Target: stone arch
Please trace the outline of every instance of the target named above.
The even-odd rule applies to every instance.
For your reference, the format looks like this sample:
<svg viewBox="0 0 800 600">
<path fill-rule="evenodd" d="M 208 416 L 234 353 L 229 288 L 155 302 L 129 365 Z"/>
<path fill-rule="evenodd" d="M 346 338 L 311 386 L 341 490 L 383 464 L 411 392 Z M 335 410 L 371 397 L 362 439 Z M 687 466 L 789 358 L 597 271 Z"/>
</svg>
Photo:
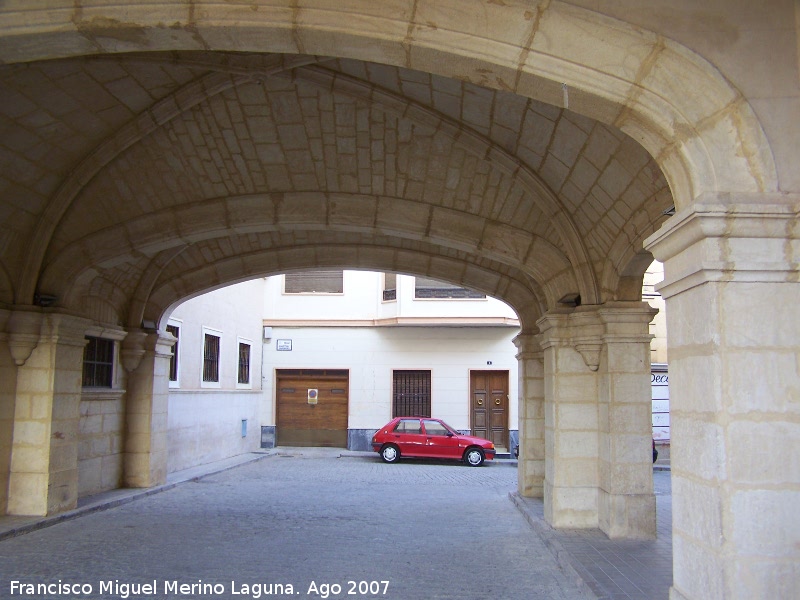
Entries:
<svg viewBox="0 0 800 600">
<path fill-rule="evenodd" d="M 679 209 L 705 192 L 722 191 L 747 193 L 777 191 L 777 174 L 769 143 L 749 103 L 711 64 L 681 45 L 650 32 L 582 8 L 555 1 L 538 5 L 486 5 L 476 0 L 452 0 L 434 3 L 416 3 L 394 14 L 368 0 L 356 0 L 340 7 L 309 1 L 302 5 L 270 6 L 254 12 L 249 5 L 183 3 L 175 0 L 161 4 L 158 11 L 139 3 L 94 7 L 66 5 L 61 9 L 7 11 L 0 34 L 9 41 L 0 48 L 0 59 L 7 63 L 77 55 L 162 50 L 214 50 L 316 54 L 382 62 L 446 76 L 453 76 L 557 105 L 568 102 L 571 109 L 619 128 L 640 142 L 663 167 Z M 464 18 L 479 11 L 483 19 Z"/>
<path fill-rule="evenodd" d="M 182 302 L 205 293 L 258 276 L 269 276 L 302 269 L 323 266 L 327 268 L 351 268 L 365 270 L 388 270 L 413 275 L 423 275 L 471 288 L 504 301 L 516 311 L 521 321 L 531 327 L 541 315 L 544 304 L 538 297 L 537 291 L 524 274 L 515 270 L 502 275 L 497 268 L 465 262 L 461 259 L 444 255 L 436 256 L 416 249 L 368 244 L 333 244 L 324 243 L 297 247 L 282 247 L 247 256 L 232 257 L 212 265 L 204 265 L 186 275 L 179 282 L 171 277 L 163 279 L 154 288 L 144 312 L 145 318 L 161 323 Z M 225 280 L 209 287 L 209 281 L 215 281 L 220 271 L 227 273 Z"/>
</svg>

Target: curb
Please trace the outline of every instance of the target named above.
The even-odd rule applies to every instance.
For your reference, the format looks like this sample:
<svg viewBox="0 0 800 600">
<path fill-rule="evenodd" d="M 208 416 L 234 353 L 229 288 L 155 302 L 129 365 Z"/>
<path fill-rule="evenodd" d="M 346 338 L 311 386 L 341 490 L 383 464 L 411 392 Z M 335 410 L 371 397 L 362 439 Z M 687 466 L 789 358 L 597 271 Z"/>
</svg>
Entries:
<svg viewBox="0 0 800 600">
<path fill-rule="evenodd" d="M 534 531 L 540 538 L 556 559 L 559 566 L 567 575 L 571 577 L 587 592 L 598 600 L 611 600 L 611 598 L 585 568 L 577 561 L 570 554 L 556 538 L 553 529 L 528 512 L 523 501 L 517 492 L 510 492 L 509 497 L 512 502 L 521 513 Z"/>
</svg>

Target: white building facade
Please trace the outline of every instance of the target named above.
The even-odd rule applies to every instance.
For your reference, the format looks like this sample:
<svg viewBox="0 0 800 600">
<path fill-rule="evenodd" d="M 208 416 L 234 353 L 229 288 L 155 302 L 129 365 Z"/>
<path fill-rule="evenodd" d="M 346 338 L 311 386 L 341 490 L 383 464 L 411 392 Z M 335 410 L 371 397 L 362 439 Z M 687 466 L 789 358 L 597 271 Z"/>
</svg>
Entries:
<svg viewBox="0 0 800 600">
<path fill-rule="evenodd" d="M 498 300 L 434 281 L 408 276 L 372 272 L 335 270 L 294 273 L 246 282 L 197 297 L 176 307 L 168 323 L 177 340 L 169 393 L 169 472 L 261 448 L 280 446 L 329 446 L 368 451 L 372 434 L 394 416 L 405 414 L 423 414 L 444 419 L 456 429 L 493 439 L 500 453 L 511 451 L 518 442 L 518 387 L 516 349 L 513 342 L 519 323 L 513 310 Z M 242 383 L 242 352 L 249 350 L 249 381 Z M 204 372 L 213 357 L 218 355 L 219 377 Z"/>
</svg>

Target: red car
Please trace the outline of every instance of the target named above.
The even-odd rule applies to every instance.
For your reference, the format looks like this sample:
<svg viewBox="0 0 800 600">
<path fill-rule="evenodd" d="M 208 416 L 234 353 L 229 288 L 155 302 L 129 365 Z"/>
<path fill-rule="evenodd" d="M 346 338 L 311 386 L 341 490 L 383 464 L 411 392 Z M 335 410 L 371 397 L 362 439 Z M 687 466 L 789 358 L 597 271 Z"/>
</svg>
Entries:
<svg viewBox="0 0 800 600">
<path fill-rule="evenodd" d="M 396 417 L 378 431 L 372 438 L 373 450 L 379 453 L 383 461 L 389 463 L 395 463 L 402 457 L 449 459 L 461 460 L 471 466 L 481 466 L 485 460 L 492 460 L 495 455 L 494 443 L 486 439 L 461 434 L 439 419 L 420 417 Z"/>
</svg>

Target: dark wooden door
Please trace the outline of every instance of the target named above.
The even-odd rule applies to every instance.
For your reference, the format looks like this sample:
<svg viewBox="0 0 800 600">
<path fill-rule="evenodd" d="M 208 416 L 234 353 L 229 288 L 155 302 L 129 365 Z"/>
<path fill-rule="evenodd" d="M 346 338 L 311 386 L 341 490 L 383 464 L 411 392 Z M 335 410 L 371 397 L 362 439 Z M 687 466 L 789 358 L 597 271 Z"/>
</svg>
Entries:
<svg viewBox="0 0 800 600">
<path fill-rule="evenodd" d="M 276 413 L 276 428 L 277 444 L 283 446 L 340 447 L 347 447 L 348 407 L 348 374 L 328 374 L 324 371 L 277 372 Z"/>
<path fill-rule="evenodd" d="M 471 427 L 473 435 L 491 440 L 499 452 L 508 452 L 508 410 L 509 376 L 508 371 L 471 371 Z"/>
</svg>

